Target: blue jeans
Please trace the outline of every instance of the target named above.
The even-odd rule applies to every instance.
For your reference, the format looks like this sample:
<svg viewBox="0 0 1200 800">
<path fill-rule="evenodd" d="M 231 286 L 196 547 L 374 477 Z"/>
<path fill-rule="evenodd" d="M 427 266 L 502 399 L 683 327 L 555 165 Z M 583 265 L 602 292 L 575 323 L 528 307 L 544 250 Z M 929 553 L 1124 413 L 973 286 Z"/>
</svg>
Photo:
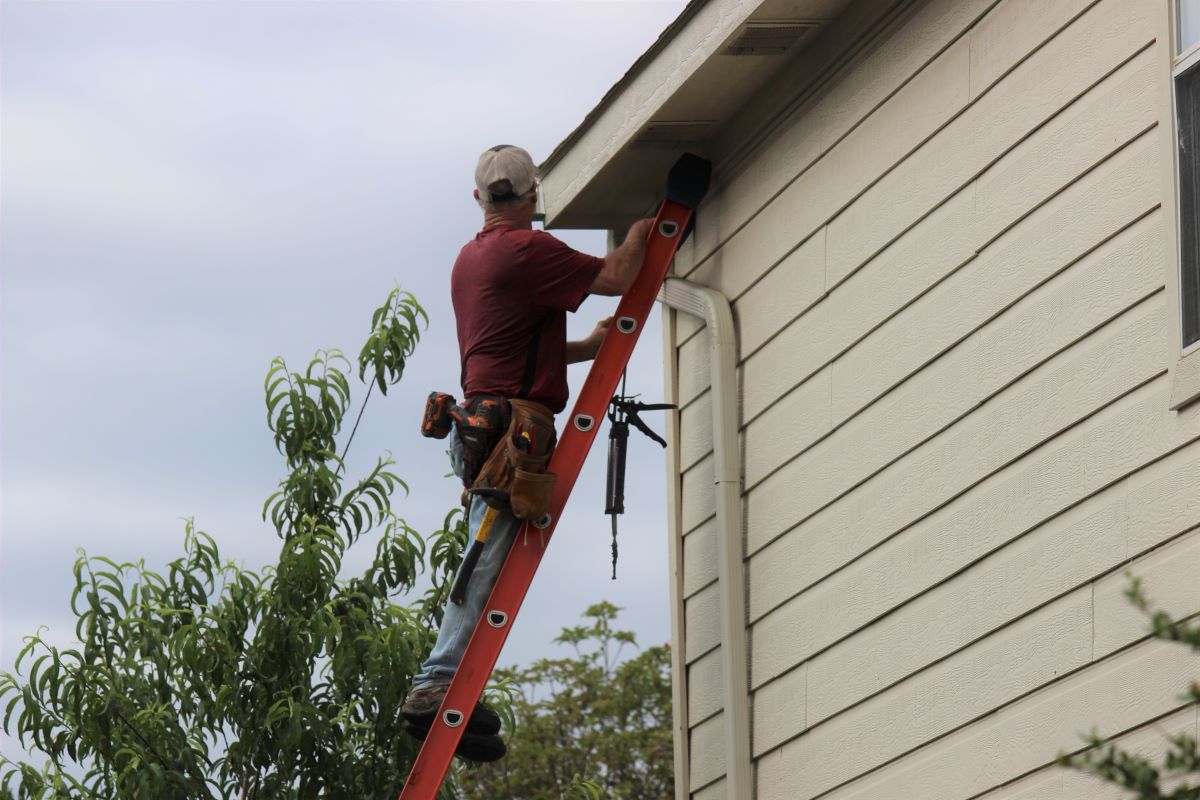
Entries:
<svg viewBox="0 0 1200 800">
<path fill-rule="evenodd" d="M 467 587 L 465 602 L 460 606 L 448 600 L 436 644 L 413 681 L 413 688 L 418 689 L 450 682 L 465 651 L 501 568 L 520 526 L 519 521 L 512 514 L 501 511 L 497 515 Z M 469 542 L 473 541 L 483 519 L 487 506 L 481 497 L 471 496 L 468 514 L 470 538 Z M 455 474 L 461 477 L 463 473 L 463 447 L 456 430 L 450 432 L 448 454 Z"/>
</svg>

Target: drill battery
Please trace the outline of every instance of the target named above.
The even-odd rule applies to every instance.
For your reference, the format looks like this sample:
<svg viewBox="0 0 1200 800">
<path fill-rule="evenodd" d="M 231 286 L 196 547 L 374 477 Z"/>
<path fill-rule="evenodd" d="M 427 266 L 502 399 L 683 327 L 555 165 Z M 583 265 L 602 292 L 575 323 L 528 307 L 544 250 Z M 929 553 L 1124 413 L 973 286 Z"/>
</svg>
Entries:
<svg viewBox="0 0 1200 800">
<path fill-rule="evenodd" d="M 443 439 L 450 433 L 454 420 L 454 412 L 457 407 L 455 398 L 450 394 L 434 391 L 428 396 L 421 424 L 421 435 L 428 438 Z"/>
</svg>

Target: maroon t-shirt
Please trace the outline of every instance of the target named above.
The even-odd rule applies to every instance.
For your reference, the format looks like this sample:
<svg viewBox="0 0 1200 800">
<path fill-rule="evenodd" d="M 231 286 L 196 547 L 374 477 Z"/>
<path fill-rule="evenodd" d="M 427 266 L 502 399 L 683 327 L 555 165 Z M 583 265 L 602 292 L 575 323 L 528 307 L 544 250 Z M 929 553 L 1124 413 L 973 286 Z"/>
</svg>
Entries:
<svg viewBox="0 0 1200 800">
<path fill-rule="evenodd" d="M 451 287 L 462 365 L 461 383 L 465 397 L 489 394 L 520 398 L 524 381 L 529 378 L 528 399 L 541 403 L 556 413 L 565 408 L 568 396 L 566 373 L 566 311 L 576 311 L 603 266 L 604 259 L 578 252 L 546 232 L 494 226 L 482 229 L 461 251 L 452 270 Z M 527 362 L 535 334 L 538 342 L 535 368 L 527 376 Z"/>
</svg>

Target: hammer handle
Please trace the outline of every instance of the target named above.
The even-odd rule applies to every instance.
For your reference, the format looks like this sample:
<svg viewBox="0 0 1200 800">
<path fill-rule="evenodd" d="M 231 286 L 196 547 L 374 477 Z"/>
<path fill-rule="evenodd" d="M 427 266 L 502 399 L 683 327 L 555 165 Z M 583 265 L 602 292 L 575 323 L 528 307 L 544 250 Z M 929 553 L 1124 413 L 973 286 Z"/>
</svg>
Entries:
<svg viewBox="0 0 1200 800">
<path fill-rule="evenodd" d="M 463 605 L 465 601 L 466 591 L 470 578 L 476 566 L 484 545 L 487 541 L 497 513 L 494 508 L 488 506 L 478 532 L 465 556 L 451 591 L 450 600 L 457 605 Z"/>
</svg>

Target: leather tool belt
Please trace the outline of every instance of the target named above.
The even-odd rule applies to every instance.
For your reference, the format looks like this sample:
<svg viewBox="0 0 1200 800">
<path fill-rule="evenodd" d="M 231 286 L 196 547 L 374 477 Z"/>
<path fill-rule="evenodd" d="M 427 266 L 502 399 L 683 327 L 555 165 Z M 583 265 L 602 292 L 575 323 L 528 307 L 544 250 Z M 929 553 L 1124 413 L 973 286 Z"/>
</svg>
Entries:
<svg viewBox="0 0 1200 800">
<path fill-rule="evenodd" d="M 556 440 L 553 415 L 545 406 L 528 400 L 510 399 L 511 420 L 505 435 L 492 451 L 469 492 L 482 496 L 489 505 L 502 510 L 508 510 L 519 519 L 536 520 L 544 516 L 548 508 L 556 476 L 546 471 Z"/>
<path fill-rule="evenodd" d="M 459 406 L 449 394 L 434 392 L 428 398 L 422 423 L 422 435 L 433 438 L 444 438 L 453 424 L 463 445 L 464 471 L 464 505 L 468 494 L 480 495 L 491 507 L 510 512 L 519 519 L 539 519 L 547 512 L 556 476 L 545 471 L 557 440 L 553 415 L 545 406 L 532 401 L 491 396 L 475 396 Z"/>
</svg>

